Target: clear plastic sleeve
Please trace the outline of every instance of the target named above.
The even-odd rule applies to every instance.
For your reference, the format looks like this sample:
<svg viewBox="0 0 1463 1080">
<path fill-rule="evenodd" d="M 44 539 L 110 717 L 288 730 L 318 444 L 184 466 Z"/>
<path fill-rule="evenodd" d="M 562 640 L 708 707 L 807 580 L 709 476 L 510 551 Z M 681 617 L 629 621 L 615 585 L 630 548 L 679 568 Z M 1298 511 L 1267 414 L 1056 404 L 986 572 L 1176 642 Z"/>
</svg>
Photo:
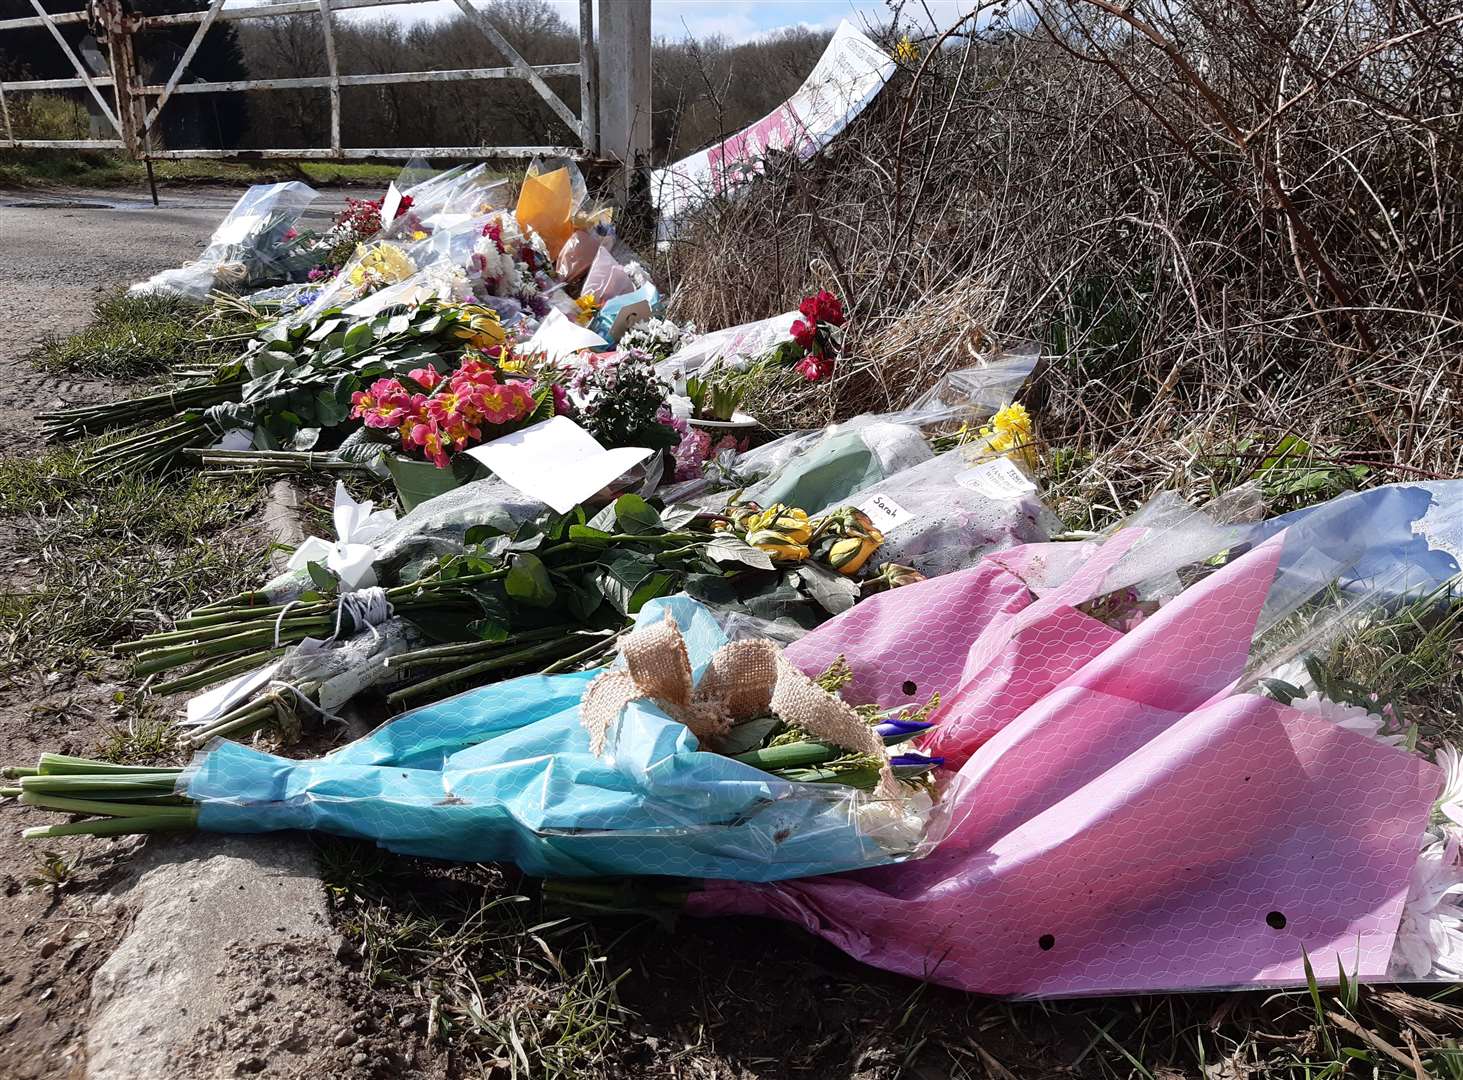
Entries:
<svg viewBox="0 0 1463 1080">
<path fill-rule="evenodd" d="M 315 263 L 304 237 L 295 228 L 301 215 L 317 197 L 317 193 L 303 182 L 291 182 L 251 186 L 223 219 L 197 261 L 164 271 L 131 286 L 129 293 L 170 295 L 201 303 L 216 289 L 239 291 L 301 279 Z"/>
<path fill-rule="evenodd" d="M 842 654 L 854 671 L 850 695 L 882 704 L 938 687 L 943 701 L 921 751 L 943 756 L 962 784 L 946 801 L 955 824 L 934 854 L 889 876 L 812 879 L 763 887 L 716 883 L 690 898 L 693 912 L 773 915 L 806 925 L 865 962 L 976 992 L 1018 996 L 1187 991 L 1327 982 L 1340 971 L 1359 981 L 1457 977 L 1463 942 L 1455 897 L 1463 888 L 1457 844 L 1447 838 L 1463 811 L 1438 795 L 1460 789 L 1456 753 L 1439 751 L 1449 776 L 1408 748 L 1415 733 L 1388 695 L 1386 671 L 1365 663 L 1367 635 L 1417 633 L 1454 614 L 1463 595 L 1463 481 L 1381 487 L 1266 521 L 1255 521 L 1244 492 L 1207 514 L 1161 499 L 1111 534 L 1087 543 L 1033 544 L 989 557 L 970 570 L 879 594 L 804 636 L 786 654 L 807 672 Z"/>
</svg>

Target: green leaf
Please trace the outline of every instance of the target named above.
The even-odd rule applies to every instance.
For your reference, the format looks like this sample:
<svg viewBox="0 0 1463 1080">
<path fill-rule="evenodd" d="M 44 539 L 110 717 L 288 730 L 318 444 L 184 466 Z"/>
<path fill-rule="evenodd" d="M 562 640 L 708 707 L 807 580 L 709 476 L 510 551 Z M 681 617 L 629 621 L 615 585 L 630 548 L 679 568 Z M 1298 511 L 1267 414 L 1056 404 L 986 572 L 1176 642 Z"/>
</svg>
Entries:
<svg viewBox="0 0 1463 1080">
<path fill-rule="evenodd" d="M 679 575 L 671 571 L 661 570 L 644 579 L 634 590 L 630 597 L 626 614 L 631 615 L 637 614 L 646 603 L 653 599 L 667 595 L 675 590 Z"/>
<path fill-rule="evenodd" d="M 662 526 L 668 531 L 678 531 L 690 523 L 704 512 L 701 508 L 695 506 L 683 504 L 676 504 L 667 507 L 659 512 Z"/>
<path fill-rule="evenodd" d="M 313 331 L 309 333 L 305 340 L 312 342 L 321 342 L 326 338 L 339 326 L 345 321 L 342 317 L 334 317 L 321 320 Z"/>
<path fill-rule="evenodd" d="M 313 583 L 321 590 L 332 592 L 336 591 L 338 587 L 338 578 L 320 562 L 312 561 L 306 564 L 307 572 Z"/>
<path fill-rule="evenodd" d="M 596 547 L 604 547 L 608 545 L 612 534 L 600 529 L 585 525 L 571 525 L 568 530 L 568 537 L 569 541 L 585 546 Z"/>
<path fill-rule="evenodd" d="M 557 592 L 542 561 L 535 555 L 521 551 L 515 556 L 511 567 L 504 580 L 504 586 L 510 598 L 529 607 L 547 608 L 553 605 L 557 598 Z"/>
<path fill-rule="evenodd" d="M 756 569 L 768 570 L 773 569 L 774 564 L 769 554 L 748 544 L 742 540 L 729 534 L 718 535 L 707 545 L 705 551 L 706 556 L 714 562 L 720 564 L 727 563 L 740 565 Z"/>
<path fill-rule="evenodd" d="M 660 514 L 641 496 L 633 494 L 626 494 L 620 496 L 614 503 L 615 517 L 621 531 L 628 533 L 643 533 L 662 529 Z"/>
<path fill-rule="evenodd" d="M 374 343 L 374 335 L 369 322 L 358 322 L 350 327 L 345 333 L 342 346 L 347 353 L 353 353 L 368 347 Z"/>
<path fill-rule="evenodd" d="M 633 607 L 636 589 L 649 577 L 658 572 L 656 565 L 649 557 L 630 551 L 623 551 L 607 565 L 597 571 L 595 580 L 606 600 L 622 614 L 629 615 L 634 613 Z"/>
<path fill-rule="evenodd" d="M 386 324 L 385 330 L 388 335 L 395 335 L 405 332 L 409 327 L 411 322 L 411 318 L 409 314 L 402 313 L 390 317 Z"/>
<path fill-rule="evenodd" d="M 724 608 L 736 607 L 738 598 L 735 588 L 725 577 L 717 574 L 692 574 L 687 576 L 684 586 L 686 592 L 692 597 L 705 603 Z"/>
<path fill-rule="evenodd" d="M 1258 684 L 1265 694 L 1283 705 L 1290 705 L 1294 701 L 1305 696 L 1304 692 L 1291 684 L 1279 679 L 1269 678 L 1263 678 L 1258 681 Z"/>
<path fill-rule="evenodd" d="M 612 503 L 603 508 L 593 517 L 588 520 L 587 526 L 603 531 L 612 531 L 617 527 L 616 505 Z"/>
<path fill-rule="evenodd" d="M 819 564 L 808 562 L 798 567 L 797 574 L 808 594 L 829 613 L 836 615 L 851 608 L 859 598 L 859 589 L 852 579 Z"/>
<path fill-rule="evenodd" d="M 561 591 L 569 614 L 579 622 L 587 622 L 604 603 L 604 594 L 591 575 L 579 580 L 564 582 Z"/>
<path fill-rule="evenodd" d="M 478 524 L 470 527 L 464 535 L 464 546 L 469 547 L 475 546 L 488 539 L 503 536 L 502 530 L 490 524 Z"/>
</svg>

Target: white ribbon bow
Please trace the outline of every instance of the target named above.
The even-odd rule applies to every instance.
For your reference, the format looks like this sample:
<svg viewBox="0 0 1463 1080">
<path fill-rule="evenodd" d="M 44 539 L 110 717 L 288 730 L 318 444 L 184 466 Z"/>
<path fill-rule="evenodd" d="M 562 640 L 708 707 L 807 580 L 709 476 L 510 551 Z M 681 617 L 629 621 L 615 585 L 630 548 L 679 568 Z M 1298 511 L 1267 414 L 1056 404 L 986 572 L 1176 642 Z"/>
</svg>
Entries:
<svg viewBox="0 0 1463 1080">
<path fill-rule="evenodd" d="M 288 562 L 289 569 L 301 569 L 311 562 L 320 562 L 338 577 L 347 592 L 376 586 L 373 564 L 379 554 L 370 543 L 396 522 L 396 513 L 390 510 L 375 511 L 373 501 L 357 502 L 351 498 L 343 482 L 337 481 L 333 517 L 337 539 L 334 543 L 312 535 L 298 546 Z"/>
</svg>

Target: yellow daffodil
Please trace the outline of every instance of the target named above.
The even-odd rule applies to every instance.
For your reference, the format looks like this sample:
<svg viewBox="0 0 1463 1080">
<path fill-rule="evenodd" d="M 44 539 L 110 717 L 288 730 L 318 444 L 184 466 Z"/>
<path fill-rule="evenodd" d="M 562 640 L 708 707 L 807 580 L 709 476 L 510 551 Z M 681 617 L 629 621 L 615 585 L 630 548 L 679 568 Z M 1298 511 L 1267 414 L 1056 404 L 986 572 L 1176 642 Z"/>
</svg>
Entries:
<svg viewBox="0 0 1463 1080">
<path fill-rule="evenodd" d="M 1035 468 L 1037 463 L 1034 431 L 1031 417 L 1025 407 L 1018 403 L 1012 402 L 995 413 L 988 425 L 982 428 L 980 433 L 986 440 L 991 450 L 997 453 L 1005 454 L 1023 462 L 1029 468 Z"/>
<path fill-rule="evenodd" d="M 575 302 L 579 310 L 575 321 L 580 325 L 587 325 L 597 313 L 599 309 L 595 295 L 591 292 L 583 294 L 577 298 Z"/>
<path fill-rule="evenodd" d="M 911 65 L 919 59 L 919 51 L 907 35 L 903 35 L 895 46 L 894 57 L 900 64 Z"/>
</svg>

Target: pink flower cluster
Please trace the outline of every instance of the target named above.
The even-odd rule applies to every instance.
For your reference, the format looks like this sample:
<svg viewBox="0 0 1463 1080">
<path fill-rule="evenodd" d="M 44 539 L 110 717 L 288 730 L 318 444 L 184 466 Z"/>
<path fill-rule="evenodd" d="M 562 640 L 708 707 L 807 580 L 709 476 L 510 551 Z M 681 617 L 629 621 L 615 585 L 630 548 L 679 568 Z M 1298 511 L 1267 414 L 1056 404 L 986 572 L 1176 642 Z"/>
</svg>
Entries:
<svg viewBox="0 0 1463 1080">
<path fill-rule="evenodd" d="M 470 356 L 448 379 L 432 365 L 410 372 L 409 379 L 425 393 L 412 391 L 395 378 L 380 378 L 366 390 L 352 394 L 352 416 L 363 420 L 367 427 L 396 431 L 404 452 L 416 451 L 442 469 L 450 465 L 450 454 L 484 441 L 483 427 L 500 427 L 526 418 L 535 411 L 536 403 L 525 381 L 511 379 L 500 382 L 492 365 Z"/>
<path fill-rule="evenodd" d="M 809 382 L 817 381 L 831 374 L 837 349 L 830 329 L 844 325 L 845 315 L 840 300 L 828 291 L 822 290 L 813 296 L 804 298 L 799 307 L 802 318 L 794 322 L 791 329 L 794 342 L 805 351 L 805 356 L 794 366 Z"/>
<path fill-rule="evenodd" d="M 689 425 L 683 420 L 666 418 L 661 420 L 680 433 L 681 439 L 672 452 L 674 463 L 674 480 L 679 481 L 701 478 L 704 464 L 728 450 L 745 453 L 749 440 L 727 435 L 714 442 L 711 433 L 705 429 Z"/>
</svg>

